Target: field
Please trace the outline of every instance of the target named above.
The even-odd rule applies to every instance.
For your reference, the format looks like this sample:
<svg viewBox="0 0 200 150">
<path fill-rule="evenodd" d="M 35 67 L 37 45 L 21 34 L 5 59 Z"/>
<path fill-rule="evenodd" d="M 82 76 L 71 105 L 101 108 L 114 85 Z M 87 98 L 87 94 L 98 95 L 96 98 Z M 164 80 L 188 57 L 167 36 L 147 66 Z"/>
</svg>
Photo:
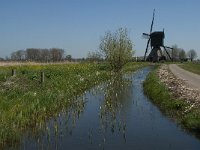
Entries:
<svg viewBox="0 0 200 150">
<path fill-rule="evenodd" d="M 109 67 L 105 64 L 86 64 L 61 64 L 43 65 L 39 64 L 29 65 L 23 65 L 1 66 L 0 69 L 0 111 L 0 145 L 3 146 L 11 144 L 14 142 L 19 142 L 20 137 L 24 131 L 36 129 L 38 130 L 45 122 L 48 118 L 53 116 L 73 105 L 78 105 L 79 109 L 77 110 L 78 114 L 83 104 L 77 102 L 76 98 L 83 93 L 88 89 L 104 81 L 109 79 L 113 74 Z M 124 72 L 133 71 L 148 64 L 142 64 L 130 63 L 125 66 L 123 70 Z M 44 82 L 41 82 L 41 71 L 44 72 Z M 12 77 L 11 72 L 13 69 L 16 70 L 16 75 Z"/>
<path fill-rule="evenodd" d="M 195 63 L 189 62 L 191 63 L 184 63 L 179 65 L 180 67 L 191 72 L 195 73 L 200 75 L 200 64 L 199 63 Z"/>
</svg>

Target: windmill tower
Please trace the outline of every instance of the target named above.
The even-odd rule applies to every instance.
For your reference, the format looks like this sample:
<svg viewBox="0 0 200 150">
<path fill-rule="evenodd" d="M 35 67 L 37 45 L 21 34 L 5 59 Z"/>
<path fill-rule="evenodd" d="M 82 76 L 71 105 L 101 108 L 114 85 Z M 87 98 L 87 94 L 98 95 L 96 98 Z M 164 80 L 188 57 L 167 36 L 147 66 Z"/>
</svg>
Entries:
<svg viewBox="0 0 200 150">
<path fill-rule="evenodd" d="M 154 22 L 155 10 L 155 8 L 153 12 L 153 17 L 150 29 L 150 33 L 149 34 L 145 33 L 143 33 L 143 37 L 147 39 L 148 39 L 146 48 L 144 58 L 144 60 L 149 61 L 157 62 L 161 60 L 166 60 L 166 58 L 162 53 L 162 49 L 160 48 L 163 48 L 166 52 L 168 56 L 170 59 L 171 60 L 172 60 L 171 57 L 166 49 L 167 48 L 172 49 L 172 48 L 165 46 L 164 45 L 164 39 L 165 37 L 164 28 L 163 31 L 156 31 L 152 32 Z M 147 58 L 146 57 L 149 46 L 150 43 L 151 50 Z"/>
</svg>

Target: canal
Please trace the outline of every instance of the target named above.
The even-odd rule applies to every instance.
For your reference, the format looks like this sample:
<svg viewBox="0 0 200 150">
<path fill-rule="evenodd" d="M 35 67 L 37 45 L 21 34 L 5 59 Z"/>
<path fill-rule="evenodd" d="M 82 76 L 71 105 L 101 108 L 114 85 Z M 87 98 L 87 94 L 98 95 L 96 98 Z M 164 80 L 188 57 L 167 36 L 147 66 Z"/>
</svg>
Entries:
<svg viewBox="0 0 200 150">
<path fill-rule="evenodd" d="M 77 98 L 69 109 L 61 112 L 58 116 L 51 118 L 46 124 L 44 130 L 36 133 L 26 133 L 24 137 L 21 140 L 21 144 L 16 148 L 10 148 L 13 149 L 27 149 L 31 150 L 40 149 L 44 149 L 55 150 L 53 149 L 63 150 L 67 149 L 72 150 L 78 150 L 83 149 L 92 150 L 99 149 L 112 150 L 110 149 L 119 150 L 147 150 L 145 149 L 154 150 L 195 150 L 200 149 L 200 140 L 196 138 L 182 129 L 171 119 L 163 115 L 160 111 L 143 93 L 143 86 L 142 84 L 151 69 L 149 66 L 126 76 L 118 75 L 109 81 L 93 88 L 84 93 L 81 97 Z"/>
</svg>

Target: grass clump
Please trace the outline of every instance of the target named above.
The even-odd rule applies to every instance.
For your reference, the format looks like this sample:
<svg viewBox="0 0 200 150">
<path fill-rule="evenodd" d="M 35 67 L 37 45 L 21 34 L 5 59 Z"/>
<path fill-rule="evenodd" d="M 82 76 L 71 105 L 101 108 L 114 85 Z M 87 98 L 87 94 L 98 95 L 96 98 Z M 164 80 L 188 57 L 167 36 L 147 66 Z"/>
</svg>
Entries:
<svg viewBox="0 0 200 150">
<path fill-rule="evenodd" d="M 192 106 L 184 101 L 185 100 L 178 99 L 173 96 L 165 85 L 159 81 L 159 79 L 157 75 L 157 71 L 159 67 L 160 66 L 156 66 L 152 72 L 147 76 L 147 78 L 144 83 L 144 91 L 145 93 L 153 102 L 154 103 L 159 106 L 160 110 L 170 117 L 171 117 L 177 121 L 180 125 L 192 132 L 199 137 L 200 137 L 199 133 L 200 129 L 200 112 L 199 108 L 193 108 L 188 111 L 185 111 Z"/>
</svg>

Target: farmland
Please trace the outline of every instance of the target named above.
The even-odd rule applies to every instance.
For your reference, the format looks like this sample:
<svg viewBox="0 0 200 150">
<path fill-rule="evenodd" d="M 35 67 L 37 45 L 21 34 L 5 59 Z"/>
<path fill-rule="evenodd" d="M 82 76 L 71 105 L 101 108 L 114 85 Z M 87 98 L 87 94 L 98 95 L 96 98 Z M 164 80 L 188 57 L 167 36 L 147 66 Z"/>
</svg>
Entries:
<svg viewBox="0 0 200 150">
<path fill-rule="evenodd" d="M 191 72 L 195 73 L 200 75 L 200 64 L 199 63 L 195 63 L 189 62 L 191 63 L 184 63 L 179 65 L 180 67 Z"/>
</svg>

